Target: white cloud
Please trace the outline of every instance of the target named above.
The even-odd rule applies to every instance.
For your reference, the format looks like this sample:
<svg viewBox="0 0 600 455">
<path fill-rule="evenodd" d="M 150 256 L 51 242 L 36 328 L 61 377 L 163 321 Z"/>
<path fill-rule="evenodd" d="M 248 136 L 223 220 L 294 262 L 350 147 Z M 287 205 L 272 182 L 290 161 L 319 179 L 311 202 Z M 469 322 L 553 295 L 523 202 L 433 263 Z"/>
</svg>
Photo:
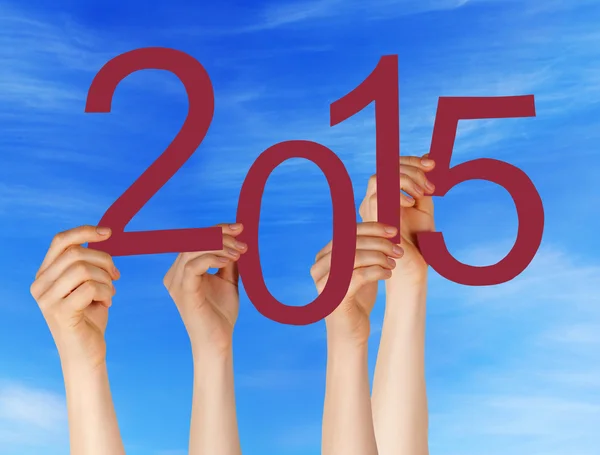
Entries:
<svg viewBox="0 0 600 455">
<path fill-rule="evenodd" d="M 53 448 L 68 447 L 68 430 L 65 397 L 54 392 L 12 381 L 2 381 L 0 385 L 0 446 L 13 448 L 18 447 L 22 448 L 35 446 Z"/>
</svg>

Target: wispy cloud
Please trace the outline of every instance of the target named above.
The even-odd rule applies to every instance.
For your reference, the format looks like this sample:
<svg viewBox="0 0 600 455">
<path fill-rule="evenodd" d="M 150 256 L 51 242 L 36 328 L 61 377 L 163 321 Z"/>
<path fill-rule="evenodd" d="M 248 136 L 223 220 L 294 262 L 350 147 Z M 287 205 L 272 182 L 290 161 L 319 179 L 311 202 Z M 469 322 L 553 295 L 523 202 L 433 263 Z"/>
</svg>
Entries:
<svg viewBox="0 0 600 455">
<path fill-rule="evenodd" d="M 20 447 L 47 447 L 48 449 L 67 448 L 68 444 L 68 435 L 66 409 L 64 397 L 54 392 L 12 381 L 1 381 L 0 386 L 0 446 L 7 448 Z"/>
</svg>

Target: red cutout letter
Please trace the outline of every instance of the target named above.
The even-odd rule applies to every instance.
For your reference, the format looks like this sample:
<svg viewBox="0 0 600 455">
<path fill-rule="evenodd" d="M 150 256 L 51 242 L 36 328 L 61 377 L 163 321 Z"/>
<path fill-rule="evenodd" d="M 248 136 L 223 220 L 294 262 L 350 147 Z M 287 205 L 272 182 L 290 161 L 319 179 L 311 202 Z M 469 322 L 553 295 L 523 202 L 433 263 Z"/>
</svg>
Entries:
<svg viewBox="0 0 600 455">
<path fill-rule="evenodd" d="M 343 163 L 331 150 L 320 144 L 309 141 L 287 141 L 273 145 L 262 153 L 252 166 L 243 184 L 238 204 L 237 221 L 244 224 L 244 230 L 239 238 L 248 244 L 248 250 L 239 260 L 239 269 L 247 295 L 261 314 L 277 322 L 290 325 L 307 325 L 318 321 L 332 313 L 346 295 L 352 276 L 356 246 L 356 213 L 352 183 Z M 262 272 L 258 247 L 259 222 L 262 197 L 268 177 L 278 165 L 291 158 L 305 158 L 316 164 L 326 176 L 330 190 L 333 208 L 333 238 L 331 272 L 324 290 L 314 301 L 305 306 L 286 306 L 273 297 L 267 288 Z"/>
<path fill-rule="evenodd" d="M 382 57 L 373 72 L 357 87 L 353 91 L 331 104 L 330 111 L 331 127 L 358 113 L 372 102 L 375 102 L 376 144 L 376 161 L 378 217 L 379 222 L 398 228 L 398 234 L 391 240 L 396 243 L 400 243 L 400 201 L 399 162 L 400 148 L 398 60 L 397 54 Z"/>
<path fill-rule="evenodd" d="M 134 72 L 145 69 L 158 69 L 170 71 L 180 79 L 187 91 L 189 102 L 188 115 L 179 133 L 163 153 L 109 208 L 98 224 L 112 228 L 113 234 L 109 240 L 99 243 L 89 243 L 90 247 L 106 252 L 114 256 L 125 256 L 157 253 L 218 250 L 222 249 L 222 229 L 217 227 L 205 228 L 147 231 L 135 232 L 124 232 L 125 227 L 158 190 L 162 187 L 193 154 L 204 138 L 211 123 L 214 111 L 214 95 L 211 81 L 205 69 L 197 60 L 185 53 L 172 49 L 155 47 L 139 49 L 122 54 L 111 60 L 97 73 L 89 89 L 85 112 L 107 113 L 111 111 L 111 105 L 114 92 L 121 81 Z"/>
<path fill-rule="evenodd" d="M 436 163 L 436 167 L 428 174 L 436 188 L 434 196 L 444 196 L 452 188 L 462 182 L 469 180 L 485 180 L 496 183 L 506 189 L 514 200 L 518 216 L 518 233 L 514 246 L 505 258 L 493 265 L 480 267 L 466 265 L 458 261 L 448 252 L 442 232 L 430 232 L 418 234 L 419 245 L 424 258 L 439 274 L 456 283 L 475 286 L 492 285 L 503 283 L 511 280 L 523 272 L 533 259 L 541 243 L 544 224 L 544 213 L 541 199 L 533 183 L 523 171 L 508 163 L 493 159 L 478 159 L 466 162 L 450 168 L 450 162 L 456 136 L 458 121 L 462 119 L 477 119 L 531 117 L 535 116 L 534 95 L 507 97 L 440 97 L 430 152 L 430 156 Z"/>
</svg>

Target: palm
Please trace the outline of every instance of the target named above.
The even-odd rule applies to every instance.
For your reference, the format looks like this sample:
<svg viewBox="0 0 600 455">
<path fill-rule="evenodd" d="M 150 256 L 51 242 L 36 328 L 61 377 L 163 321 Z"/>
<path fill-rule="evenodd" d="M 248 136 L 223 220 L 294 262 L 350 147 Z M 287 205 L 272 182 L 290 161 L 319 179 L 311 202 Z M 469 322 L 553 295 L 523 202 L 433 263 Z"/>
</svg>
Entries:
<svg viewBox="0 0 600 455">
<path fill-rule="evenodd" d="M 204 274 L 200 279 L 200 283 L 197 293 L 200 310 L 205 309 L 205 312 L 211 313 L 223 322 L 229 324 L 232 328 L 237 319 L 239 308 L 239 291 L 237 285 L 225 279 L 217 274 Z"/>
</svg>

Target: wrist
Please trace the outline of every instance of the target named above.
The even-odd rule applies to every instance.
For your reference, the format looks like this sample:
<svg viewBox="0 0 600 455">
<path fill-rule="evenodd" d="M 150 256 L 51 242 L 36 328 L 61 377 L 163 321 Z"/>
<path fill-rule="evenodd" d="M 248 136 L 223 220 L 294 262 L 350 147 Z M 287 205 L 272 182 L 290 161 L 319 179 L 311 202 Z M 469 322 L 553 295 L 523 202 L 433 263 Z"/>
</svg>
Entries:
<svg viewBox="0 0 600 455">
<path fill-rule="evenodd" d="M 427 280 L 419 282 L 386 283 L 386 296 L 384 316 L 384 327 L 391 324 L 397 328 L 402 326 L 419 328 L 424 324 L 426 316 Z"/>
<path fill-rule="evenodd" d="M 225 361 L 233 357 L 233 349 L 232 342 L 230 341 L 223 343 L 216 343 L 196 342 L 192 341 L 192 355 L 195 363 L 216 363 Z"/>
</svg>

